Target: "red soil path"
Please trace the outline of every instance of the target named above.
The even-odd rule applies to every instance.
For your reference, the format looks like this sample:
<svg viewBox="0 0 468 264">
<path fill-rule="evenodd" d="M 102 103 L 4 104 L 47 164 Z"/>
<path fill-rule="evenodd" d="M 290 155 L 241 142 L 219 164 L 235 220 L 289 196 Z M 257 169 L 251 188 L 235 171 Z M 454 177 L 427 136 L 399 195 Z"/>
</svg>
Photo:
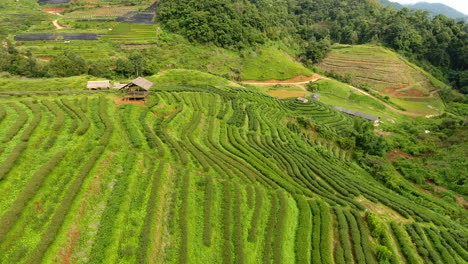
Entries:
<svg viewBox="0 0 468 264">
<path fill-rule="evenodd" d="M 42 11 L 48 13 L 54 14 L 56 13 L 60 13 L 66 10 L 67 10 L 67 8 L 59 7 L 47 7 L 49 8 L 45 8 L 40 11 Z"/>
</svg>

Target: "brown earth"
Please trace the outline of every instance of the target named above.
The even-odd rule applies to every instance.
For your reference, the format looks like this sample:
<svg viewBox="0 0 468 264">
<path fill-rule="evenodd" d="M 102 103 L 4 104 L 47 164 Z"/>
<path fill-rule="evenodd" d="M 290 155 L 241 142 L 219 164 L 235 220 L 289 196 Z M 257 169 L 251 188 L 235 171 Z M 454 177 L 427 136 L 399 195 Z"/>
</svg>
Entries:
<svg viewBox="0 0 468 264">
<path fill-rule="evenodd" d="M 37 57 L 37 59 L 46 61 L 50 61 L 51 59 L 51 57 L 48 57 L 41 56 Z"/>
<path fill-rule="evenodd" d="M 314 74 L 311 76 L 300 75 L 286 80 L 274 80 L 276 79 L 262 81 L 250 80 L 245 81 L 242 83 L 251 84 L 260 84 L 258 83 L 267 84 L 283 84 L 294 83 L 311 82 L 324 77 L 317 74 Z"/>
<path fill-rule="evenodd" d="M 145 101 L 141 100 L 126 100 L 123 98 L 118 98 L 113 101 L 116 105 L 126 104 L 130 104 L 139 105 L 145 106 Z"/>
<path fill-rule="evenodd" d="M 393 151 L 387 154 L 387 159 L 391 162 L 393 163 L 396 160 L 400 158 L 405 158 L 410 159 L 414 158 L 411 154 L 405 153 L 398 149 L 394 149 Z"/>
<path fill-rule="evenodd" d="M 63 11 L 67 10 L 67 8 L 59 7 L 47 7 L 49 8 L 45 8 L 41 10 L 41 11 L 52 14 L 59 13 L 63 12 Z"/>
<path fill-rule="evenodd" d="M 409 91 L 409 92 L 405 94 L 402 94 L 401 91 L 396 94 L 397 97 L 414 96 L 412 97 L 427 97 L 430 95 L 425 94 L 421 91 L 414 89 L 410 90 Z"/>
<path fill-rule="evenodd" d="M 86 191 L 84 199 L 81 200 L 78 212 L 70 228 L 67 233 L 67 240 L 65 244 L 59 251 L 56 256 L 56 258 L 60 263 L 67 264 L 72 263 L 73 252 L 76 246 L 78 240 L 80 236 L 80 233 L 78 228 L 81 218 L 84 214 L 86 210 L 90 205 L 88 201 L 91 197 L 100 194 L 101 190 L 101 178 L 109 164 L 111 160 L 111 155 L 109 155 L 105 158 L 104 158 L 99 166 L 99 172 L 95 175 L 91 181 L 90 188 Z"/>
<path fill-rule="evenodd" d="M 34 203 L 36 207 L 35 209 L 38 214 L 43 214 L 44 212 L 44 211 L 41 206 L 41 203 L 37 201 L 34 202 Z"/>
<path fill-rule="evenodd" d="M 267 94 L 273 97 L 286 98 L 297 97 L 301 97 L 305 96 L 305 92 L 298 91 L 294 91 L 276 90 L 272 90 L 268 92 L 267 93 Z"/>
</svg>

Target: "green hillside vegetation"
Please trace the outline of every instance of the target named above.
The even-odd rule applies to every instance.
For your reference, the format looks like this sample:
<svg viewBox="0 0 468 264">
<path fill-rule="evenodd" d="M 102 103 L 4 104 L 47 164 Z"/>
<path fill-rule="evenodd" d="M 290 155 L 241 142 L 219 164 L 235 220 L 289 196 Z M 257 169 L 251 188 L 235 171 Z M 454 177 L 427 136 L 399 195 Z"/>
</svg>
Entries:
<svg viewBox="0 0 468 264">
<path fill-rule="evenodd" d="M 39 5 L 36 0 L 5 1 L 0 3 L 0 194 L 0 251 L 0 264 L 21 263 L 288 263 L 339 264 L 468 263 L 467 100 L 468 85 L 466 24 L 440 16 L 430 19 L 426 13 L 384 8 L 375 0 L 244 0 L 158 0 L 153 24 L 117 23 L 151 6 L 152 0 L 80 0 L 58 5 Z M 98 80 L 126 83 L 140 75 L 154 83 L 145 100 L 125 100 L 125 90 L 85 90 L 87 81 Z M 15 41 L 15 36 L 25 33 L 98 33 L 98 40 Z M 379 122 L 372 122 L 334 110 L 335 105 L 381 117 Z M 58 7 L 62 15 L 48 14 L 41 9 Z M 296 100 L 300 95 L 310 99 L 305 104 Z M 320 102 L 311 98 L 312 93 L 320 93 Z"/>
<path fill-rule="evenodd" d="M 0 190 L 10 195 L 0 197 L 0 251 L 3 261 L 10 263 L 60 263 L 64 261 L 95 263 L 125 261 L 131 263 L 204 263 L 208 262 L 243 263 L 261 262 L 290 263 L 318 262 L 347 263 L 354 258 L 360 263 L 428 261 L 435 258 L 447 264 L 468 261 L 463 241 L 467 239 L 466 210 L 453 202 L 437 199 L 413 187 L 394 172 L 383 170 L 372 176 L 352 159 L 352 152 L 358 152 L 368 155 L 379 150 L 380 141 L 367 123 L 341 114 L 318 102 L 303 104 L 290 100 L 279 100 L 242 88 L 204 86 L 155 86 L 146 107 L 135 105 L 116 105 L 112 102 L 119 94 L 69 95 L 36 95 L 32 98 L 18 97 L 0 98 L 0 130 L 2 145 L 0 152 Z M 369 165 L 376 158 L 367 157 Z"/>
<path fill-rule="evenodd" d="M 367 91 L 373 91 L 388 97 L 389 101 L 409 111 L 422 114 L 431 115 L 435 115 L 439 114 L 443 111 L 444 107 L 442 100 L 437 92 L 446 89 L 446 85 L 441 82 L 415 65 L 410 63 L 395 53 L 382 47 L 368 45 L 350 46 L 337 45 L 333 47 L 332 52 L 317 66 L 323 71 L 342 80 Z"/>
</svg>

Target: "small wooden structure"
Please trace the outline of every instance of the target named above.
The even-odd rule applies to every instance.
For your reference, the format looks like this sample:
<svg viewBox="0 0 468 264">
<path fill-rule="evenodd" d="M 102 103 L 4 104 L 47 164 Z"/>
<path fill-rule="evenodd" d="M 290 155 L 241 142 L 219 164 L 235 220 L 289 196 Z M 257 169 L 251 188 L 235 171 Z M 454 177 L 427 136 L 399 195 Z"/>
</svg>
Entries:
<svg viewBox="0 0 468 264">
<path fill-rule="evenodd" d="M 108 89 L 111 88 L 111 84 L 109 80 L 104 80 L 106 81 L 88 81 L 87 84 L 87 89 L 92 90 Z"/>
<path fill-rule="evenodd" d="M 153 83 L 141 77 L 138 77 L 138 78 L 125 85 L 120 88 L 120 90 L 125 91 L 127 91 L 127 95 L 123 98 L 126 100 L 145 100 L 149 93 L 150 88 L 153 86 Z"/>
<path fill-rule="evenodd" d="M 303 97 L 299 97 L 295 99 L 297 100 L 296 101 L 303 103 L 307 103 L 308 101 L 309 100 Z"/>
<path fill-rule="evenodd" d="M 320 94 L 316 93 L 313 93 L 311 96 L 312 99 L 316 101 L 320 101 Z"/>
<path fill-rule="evenodd" d="M 114 82 L 113 88 L 116 89 L 120 89 L 124 87 L 124 86 L 128 84 L 126 83 L 124 83 Z"/>
</svg>

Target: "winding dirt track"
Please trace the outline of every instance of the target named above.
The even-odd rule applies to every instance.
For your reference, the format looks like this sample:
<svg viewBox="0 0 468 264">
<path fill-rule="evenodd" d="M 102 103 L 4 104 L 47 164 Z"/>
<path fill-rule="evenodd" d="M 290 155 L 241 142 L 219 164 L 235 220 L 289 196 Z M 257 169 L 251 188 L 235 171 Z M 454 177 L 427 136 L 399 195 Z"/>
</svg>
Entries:
<svg viewBox="0 0 468 264">
<path fill-rule="evenodd" d="M 315 82 L 321 79 L 329 79 L 329 78 L 316 74 L 309 77 L 305 76 L 298 76 L 291 79 L 285 80 L 278 80 L 256 81 L 250 81 L 252 80 L 242 82 L 242 83 L 251 85 L 260 86 L 266 86 L 279 85 L 277 84 L 284 85 L 292 85 L 300 87 L 305 90 L 304 85 L 311 82 Z M 403 111 L 395 108 L 389 104 L 366 92 L 353 86 L 349 85 L 348 86 L 357 92 L 358 92 L 371 98 L 378 101 L 386 107 L 392 112 L 411 117 L 419 117 L 426 115 L 418 113 Z"/>
<path fill-rule="evenodd" d="M 58 21 L 59 20 L 55 20 L 54 19 L 53 24 L 56 28 L 58 30 L 63 29 L 67 28 L 66 27 L 59 24 Z"/>
</svg>

